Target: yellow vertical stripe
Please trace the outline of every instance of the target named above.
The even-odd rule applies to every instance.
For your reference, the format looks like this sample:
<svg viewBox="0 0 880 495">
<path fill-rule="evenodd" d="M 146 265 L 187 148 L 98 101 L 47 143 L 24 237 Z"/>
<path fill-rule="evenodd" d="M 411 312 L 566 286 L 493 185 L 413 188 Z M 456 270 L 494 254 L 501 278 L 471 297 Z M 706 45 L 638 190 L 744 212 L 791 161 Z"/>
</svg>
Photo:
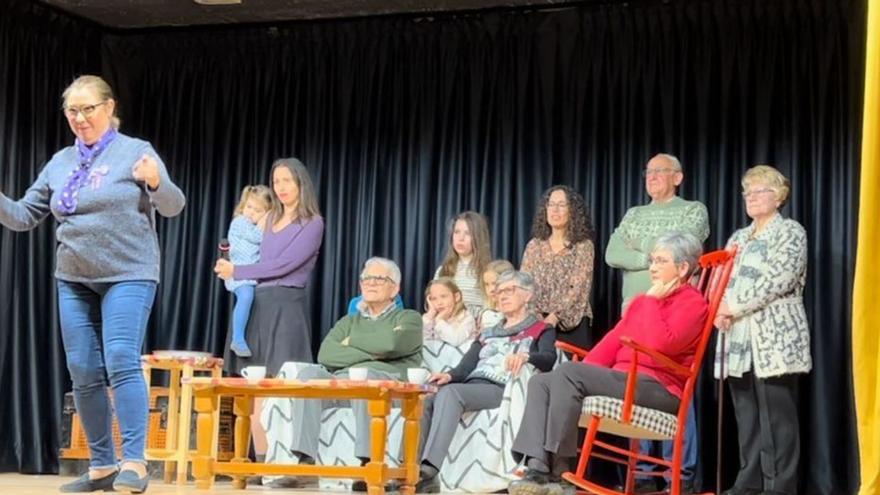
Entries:
<svg viewBox="0 0 880 495">
<path fill-rule="evenodd" d="M 880 312 L 877 307 L 880 296 L 880 265 L 876 254 L 880 248 L 880 0 L 869 0 L 868 9 L 864 110 L 863 121 L 858 238 L 853 303 L 852 334 L 854 386 L 860 451 L 861 495 L 880 495 L 880 360 Z"/>
</svg>

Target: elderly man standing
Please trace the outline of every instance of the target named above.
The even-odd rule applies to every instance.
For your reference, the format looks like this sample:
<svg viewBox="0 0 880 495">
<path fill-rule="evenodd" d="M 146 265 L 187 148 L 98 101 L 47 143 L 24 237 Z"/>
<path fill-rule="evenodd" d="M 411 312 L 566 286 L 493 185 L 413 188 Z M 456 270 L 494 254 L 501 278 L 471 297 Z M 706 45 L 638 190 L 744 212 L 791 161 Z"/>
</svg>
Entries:
<svg viewBox="0 0 880 495">
<path fill-rule="evenodd" d="M 677 196 L 676 191 L 684 177 L 681 163 L 675 156 L 660 153 L 649 160 L 643 173 L 646 191 L 652 200 L 649 204 L 630 208 L 611 236 L 604 256 L 608 265 L 623 270 L 623 310 L 637 296 L 644 293 L 651 287 L 650 268 L 650 254 L 658 237 L 674 232 L 691 234 L 701 242 L 705 242 L 709 235 L 708 216 L 706 206 L 697 201 L 688 201 Z M 693 402 L 687 420 L 682 463 L 682 493 L 692 490 L 697 455 L 696 426 Z M 637 478 L 636 491 L 642 493 L 657 491 L 654 478 Z M 669 459 L 672 455 L 672 442 L 663 442 L 663 457 Z M 648 451 L 652 446 L 652 441 L 643 441 L 641 451 Z M 650 465 L 639 465 L 644 470 L 650 469 Z"/>
<path fill-rule="evenodd" d="M 336 323 L 322 343 L 318 355 L 318 365 L 307 368 L 300 372 L 297 378 L 301 380 L 320 378 L 348 378 L 348 370 L 352 367 L 368 368 L 368 379 L 405 379 L 407 368 L 420 366 L 422 345 L 422 318 L 418 312 L 398 308 L 394 301 L 399 291 L 401 272 L 395 262 L 384 258 L 374 257 L 367 261 L 360 276 L 360 287 L 363 298 L 356 314 L 345 316 Z M 301 463 L 313 463 L 317 454 L 322 412 L 324 408 L 351 405 L 356 422 L 355 456 L 364 462 L 370 458 L 369 431 L 370 420 L 366 400 L 334 401 L 311 399 L 295 399 L 293 403 L 295 438 L 291 449 Z"/>
<path fill-rule="evenodd" d="M 649 271 L 649 256 L 658 237 L 671 232 L 690 233 L 703 243 L 709 236 L 708 216 L 706 207 L 698 201 L 687 201 L 676 195 L 676 189 L 682 182 L 684 177 L 681 164 L 677 158 L 668 154 L 658 154 L 649 160 L 643 173 L 646 190 L 651 199 L 651 203 L 630 208 L 609 239 L 605 255 L 606 262 L 609 266 L 623 270 L 623 307 L 625 308 L 634 297 L 647 291 L 651 286 Z"/>
</svg>

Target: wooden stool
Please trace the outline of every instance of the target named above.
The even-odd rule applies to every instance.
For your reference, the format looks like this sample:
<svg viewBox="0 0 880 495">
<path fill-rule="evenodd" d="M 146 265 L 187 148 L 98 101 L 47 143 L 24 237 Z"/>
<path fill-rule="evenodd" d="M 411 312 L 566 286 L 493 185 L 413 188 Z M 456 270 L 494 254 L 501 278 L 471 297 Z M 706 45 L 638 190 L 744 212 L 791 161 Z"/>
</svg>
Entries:
<svg viewBox="0 0 880 495">
<path fill-rule="evenodd" d="M 177 484 L 186 484 L 189 452 L 193 389 L 188 382 L 196 373 L 210 373 L 210 377 L 219 379 L 222 375 L 223 359 L 214 357 L 207 353 L 202 353 L 183 351 L 157 351 L 153 354 L 142 356 L 143 372 L 149 390 L 152 370 L 161 370 L 170 372 L 165 449 L 146 449 L 147 460 L 165 460 L 164 481 L 170 484 L 176 463 Z M 214 419 L 212 451 L 216 456 L 218 437 L 219 414 Z"/>
</svg>

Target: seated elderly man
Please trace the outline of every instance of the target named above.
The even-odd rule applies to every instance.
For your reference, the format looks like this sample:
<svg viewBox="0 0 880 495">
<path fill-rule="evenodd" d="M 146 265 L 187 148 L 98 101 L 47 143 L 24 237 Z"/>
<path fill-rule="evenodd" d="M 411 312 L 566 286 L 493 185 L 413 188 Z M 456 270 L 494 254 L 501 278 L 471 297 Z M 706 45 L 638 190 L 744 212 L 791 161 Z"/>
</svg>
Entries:
<svg viewBox="0 0 880 495">
<path fill-rule="evenodd" d="M 345 316 L 336 323 L 322 343 L 318 355 L 318 365 L 309 367 L 300 372 L 297 378 L 303 380 L 318 378 L 348 378 L 348 370 L 352 367 L 368 368 L 368 377 L 372 379 L 405 379 L 407 368 L 420 366 L 422 342 L 422 318 L 418 312 L 398 308 L 394 302 L 399 290 L 401 274 L 397 265 L 391 260 L 375 257 L 367 261 L 360 276 L 360 286 L 363 297 L 357 314 Z M 328 407 L 343 407 L 349 405 L 349 401 L 332 401 L 312 399 L 295 399 L 292 404 L 295 424 L 295 437 L 292 450 L 301 463 L 313 463 L 317 454 L 322 410 Z M 366 401 L 358 400 L 350 402 L 356 422 L 356 438 L 355 455 L 364 462 L 370 457 L 369 432 L 370 418 L 368 414 Z"/>
<path fill-rule="evenodd" d="M 437 493 L 441 490 L 438 474 L 452 441 L 460 418 L 463 412 L 497 408 L 501 403 L 505 385 L 527 362 L 541 371 L 551 370 L 556 360 L 555 343 L 555 330 L 534 314 L 530 307 L 535 291 L 533 278 L 525 272 L 509 271 L 499 276 L 496 283 L 498 307 L 504 317 L 499 323 L 484 330 L 471 346 L 458 365 L 447 373 L 433 373 L 429 380 L 442 386 L 437 395 L 425 401 L 420 433 L 422 434 L 420 445 L 422 451 L 419 483 L 416 487 L 416 493 Z"/>
<path fill-rule="evenodd" d="M 701 293 L 687 282 L 696 269 L 701 250 L 701 243 L 693 235 L 674 233 L 661 236 L 656 242 L 650 256 L 650 274 L 652 285 L 646 294 L 634 298 L 620 321 L 589 353 L 583 363 L 565 362 L 552 372 L 535 376 L 530 380 L 525 411 L 512 450 L 516 460 L 524 460 L 527 470 L 523 479 L 512 482 L 507 491 L 512 495 L 544 495 L 557 492 L 559 476 L 569 469 L 570 462 L 577 453 L 577 427 L 583 399 L 587 396 L 599 395 L 623 398 L 634 351 L 620 343 L 620 337 L 629 336 L 643 345 L 661 352 L 683 366 L 692 364 L 702 329 L 708 313 L 708 305 Z M 637 364 L 638 378 L 635 404 L 675 414 L 678 408 L 685 379 L 668 371 L 649 357 L 640 354 Z"/>
</svg>

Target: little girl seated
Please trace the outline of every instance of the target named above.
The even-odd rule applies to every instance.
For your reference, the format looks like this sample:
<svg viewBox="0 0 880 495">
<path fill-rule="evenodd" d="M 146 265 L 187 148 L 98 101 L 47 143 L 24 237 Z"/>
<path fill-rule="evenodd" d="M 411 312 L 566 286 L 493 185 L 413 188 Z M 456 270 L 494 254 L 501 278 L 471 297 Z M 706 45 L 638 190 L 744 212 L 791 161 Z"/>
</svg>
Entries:
<svg viewBox="0 0 880 495">
<path fill-rule="evenodd" d="M 464 305 L 462 292 L 452 279 L 447 277 L 441 277 L 428 283 L 425 295 L 427 311 L 423 316 L 423 331 L 425 340 L 441 340 L 457 347 L 477 336 L 477 330 L 474 318 Z"/>
</svg>

